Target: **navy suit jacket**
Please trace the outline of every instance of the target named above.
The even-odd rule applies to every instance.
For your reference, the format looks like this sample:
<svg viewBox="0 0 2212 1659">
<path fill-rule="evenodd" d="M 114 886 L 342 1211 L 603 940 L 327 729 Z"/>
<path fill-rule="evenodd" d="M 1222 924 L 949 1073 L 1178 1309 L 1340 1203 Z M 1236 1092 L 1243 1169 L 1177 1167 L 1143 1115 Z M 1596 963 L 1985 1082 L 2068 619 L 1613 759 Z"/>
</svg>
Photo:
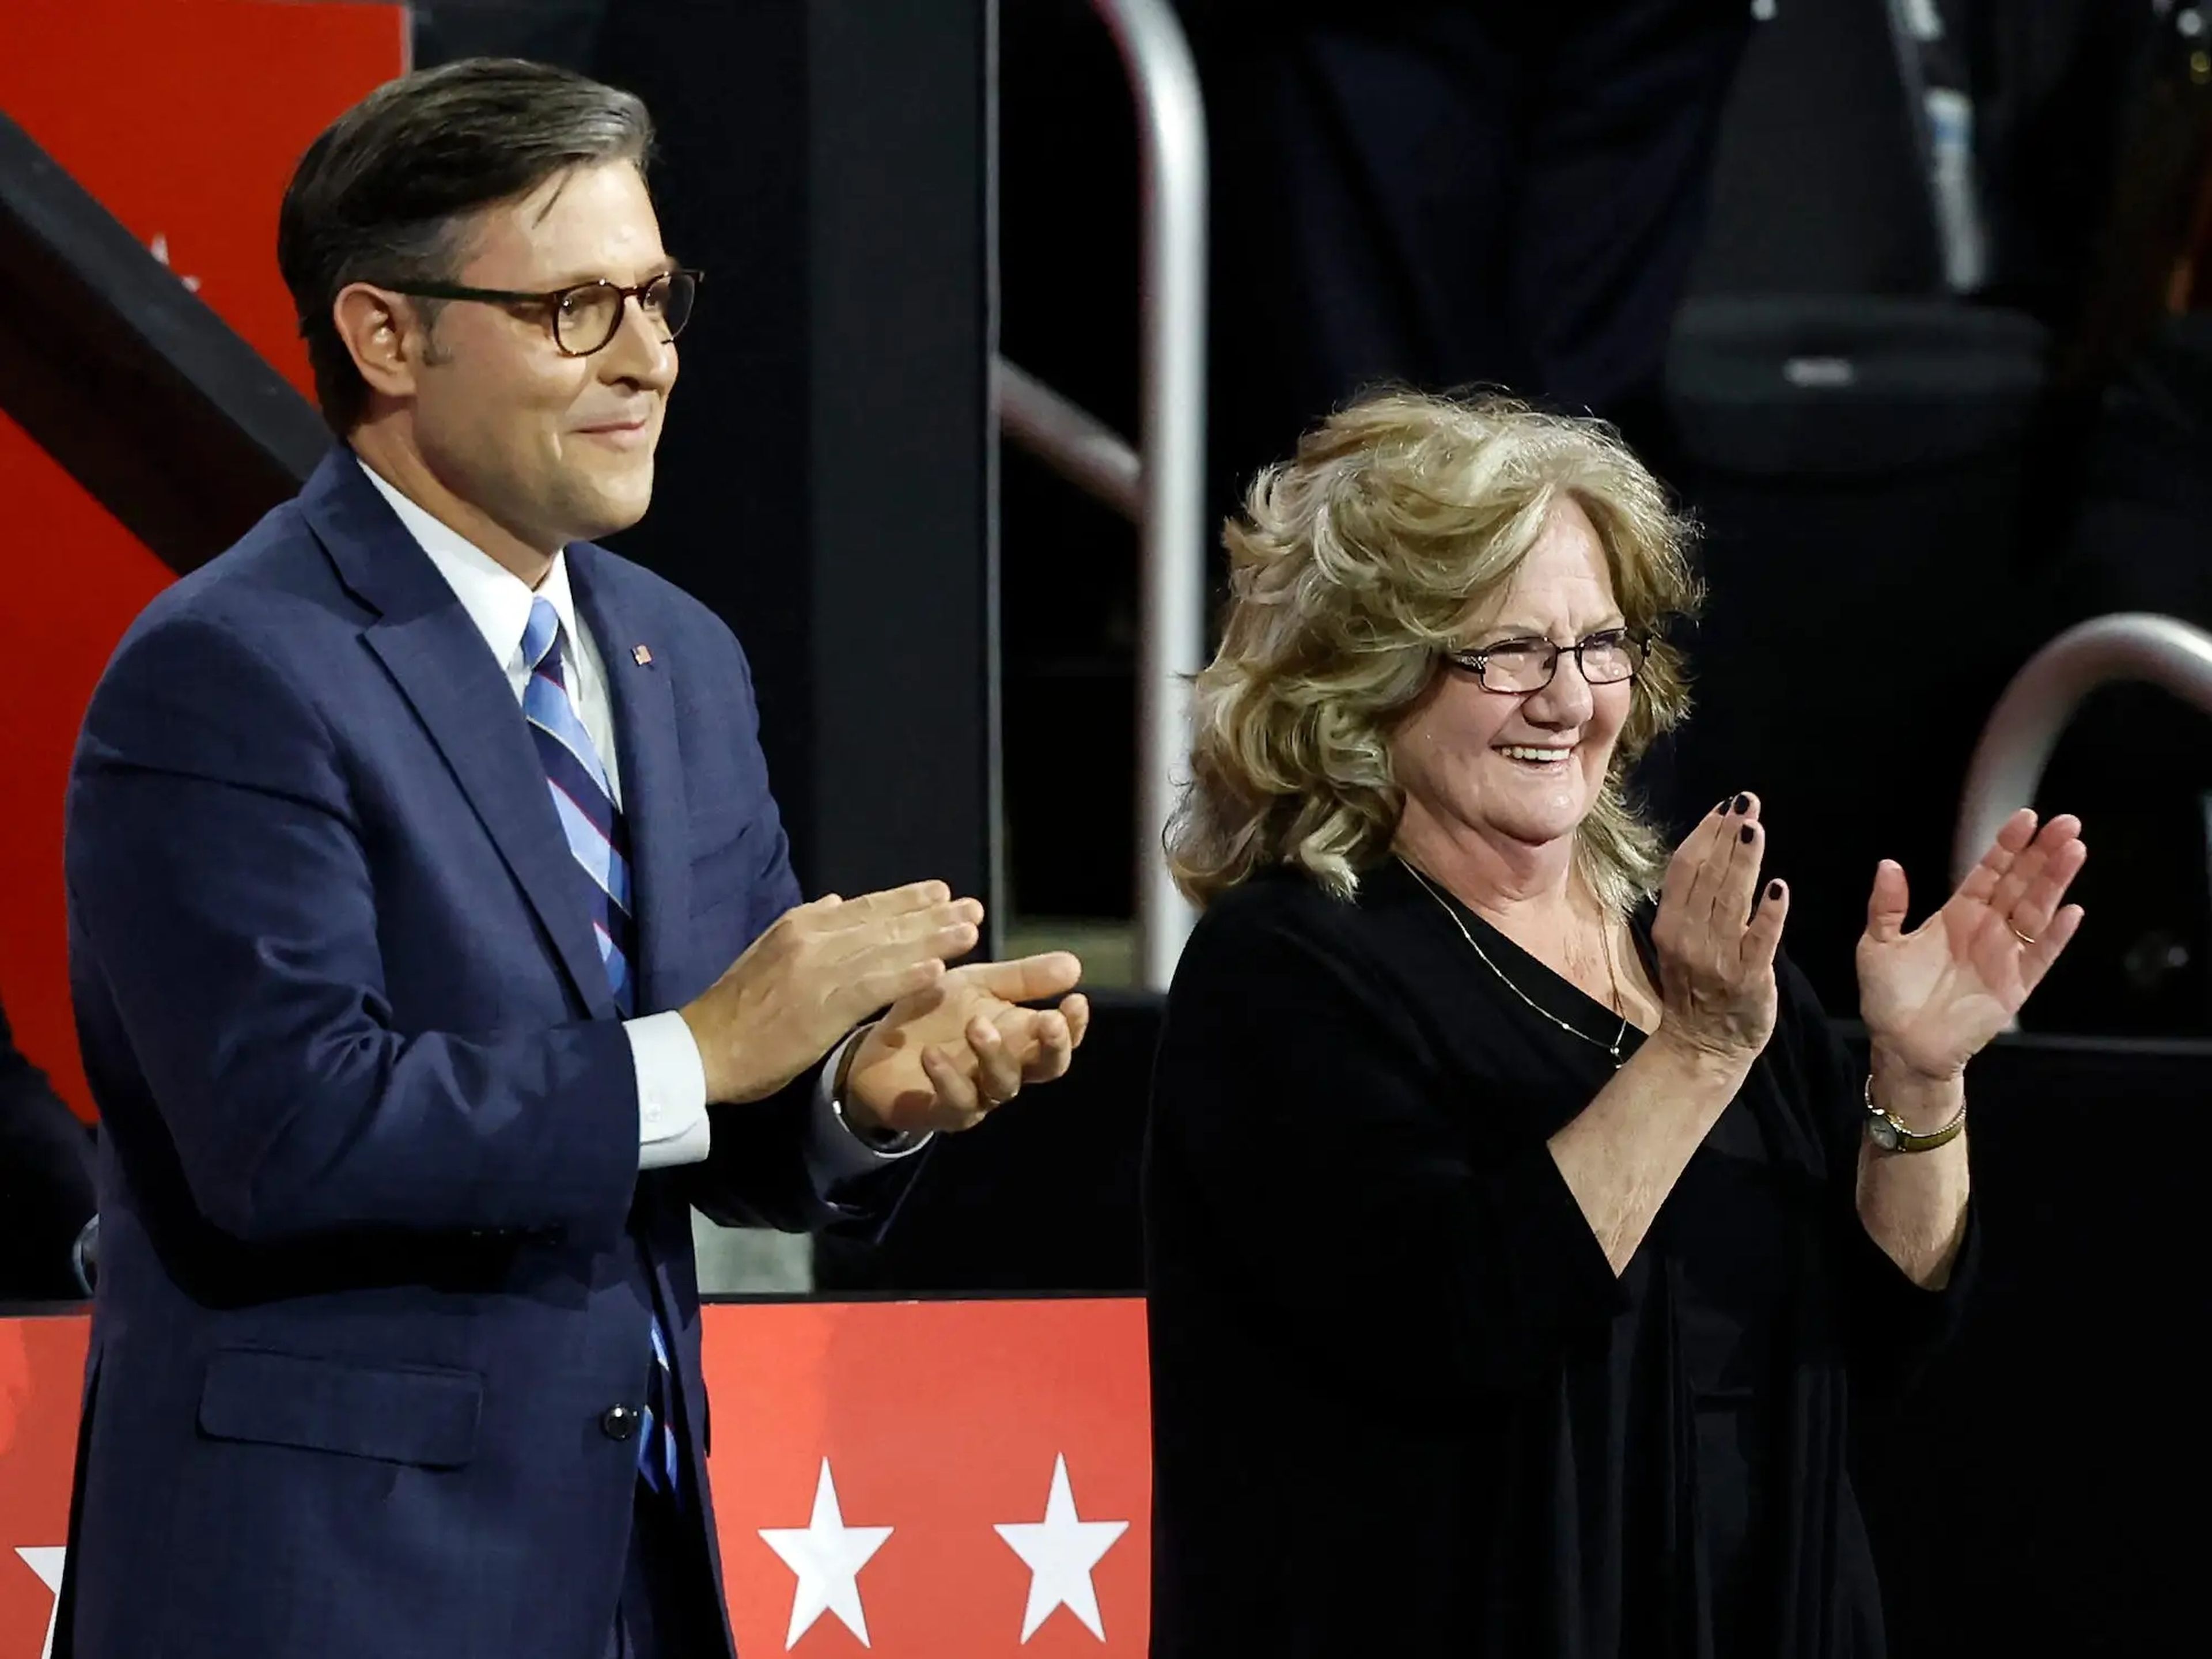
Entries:
<svg viewBox="0 0 2212 1659">
<path fill-rule="evenodd" d="M 592 936 L 585 895 L 510 684 L 451 589 L 343 450 L 235 548 L 162 594 L 129 631 L 94 695 L 71 775 L 66 835 L 72 982 L 87 1066 L 103 1120 L 101 1254 L 58 1652 L 91 1659 L 599 1659 L 613 1618 L 631 1517 L 638 1446 L 602 1428 L 610 1407 L 643 1402 L 655 1298 L 678 1340 L 684 1454 L 700 1493 L 708 1425 L 688 1206 L 722 1220 L 801 1229 L 836 1218 L 814 1193 L 801 1157 L 813 1079 L 764 1103 L 714 1110 L 710 1160 L 640 1175 L 635 1066 Z M 700 604 L 618 556 L 581 544 L 567 551 L 575 600 L 607 663 L 638 902 L 640 1012 L 693 998 L 799 895 L 758 745 L 748 665 L 730 631 Z"/>
</svg>

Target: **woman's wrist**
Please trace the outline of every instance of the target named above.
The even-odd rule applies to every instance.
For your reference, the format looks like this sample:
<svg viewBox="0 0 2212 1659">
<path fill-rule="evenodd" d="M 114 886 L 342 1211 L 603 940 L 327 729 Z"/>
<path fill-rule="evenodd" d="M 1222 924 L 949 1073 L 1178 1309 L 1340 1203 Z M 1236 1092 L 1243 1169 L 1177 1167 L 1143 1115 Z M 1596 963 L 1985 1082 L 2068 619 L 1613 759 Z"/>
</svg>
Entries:
<svg viewBox="0 0 2212 1659">
<path fill-rule="evenodd" d="M 1692 1087 L 1708 1087 L 1719 1091 L 1723 1101 L 1732 1097 L 1741 1085 L 1758 1054 L 1707 1042 L 1690 1033 L 1677 1023 L 1664 1018 L 1638 1053 L 1654 1054 Z"/>
<path fill-rule="evenodd" d="M 1899 1058 L 1876 1038 L 1870 1049 L 1871 1097 L 1879 1109 L 1889 1113 L 1915 1133 L 1930 1133 L 1950 1123 L 1963 1108 L 1965 1097 L 1963 1072 L 1936 1073 L 1924 1071 Z"/>
</svg>

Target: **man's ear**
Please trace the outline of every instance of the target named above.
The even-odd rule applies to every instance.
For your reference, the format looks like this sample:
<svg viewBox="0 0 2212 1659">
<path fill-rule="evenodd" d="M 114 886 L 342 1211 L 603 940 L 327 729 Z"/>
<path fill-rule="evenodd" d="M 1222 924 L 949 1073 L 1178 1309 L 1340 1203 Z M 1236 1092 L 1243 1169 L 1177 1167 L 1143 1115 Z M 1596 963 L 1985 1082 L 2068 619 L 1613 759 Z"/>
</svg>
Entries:
<svg viewBox="0 0 2212 1659">
<path fill-rule="evenodd" d="M 404 298 L 360 282 L 342 289 L 333 303 L 333 323 L 360 374 L 373 392 L 389 398 L 404 399 L 416 395 L 420 368 L 433 357 L 428 326 L 419 308 Z"/>
</svg>

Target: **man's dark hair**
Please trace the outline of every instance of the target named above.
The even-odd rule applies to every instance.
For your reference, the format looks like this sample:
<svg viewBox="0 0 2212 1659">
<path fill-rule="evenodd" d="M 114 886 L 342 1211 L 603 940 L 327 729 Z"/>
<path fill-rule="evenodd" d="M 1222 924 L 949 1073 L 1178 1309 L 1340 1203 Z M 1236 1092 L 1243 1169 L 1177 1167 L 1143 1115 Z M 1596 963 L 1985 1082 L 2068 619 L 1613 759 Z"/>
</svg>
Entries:
<svg viewBox="0 0 2212 1659">
<path fill-rule="evenodd" d="M 325 422 L 343 437 L 366 414 L 368 392 L 331 319 L 335 297 L 352 282 L 449 282 L 466 257 L 465 222 L 477 210 L 523 196 L 572 167 L 623 160 L 645 167 L 653 141 L 649 116 L 637 97 L 561 69 L 516 59 L 474 58 L 459 61 L 388 82 L 342 116 L 312 143 L 294 172 L 280 210 L 276 258 L 295 307 Z"/>
</svg>

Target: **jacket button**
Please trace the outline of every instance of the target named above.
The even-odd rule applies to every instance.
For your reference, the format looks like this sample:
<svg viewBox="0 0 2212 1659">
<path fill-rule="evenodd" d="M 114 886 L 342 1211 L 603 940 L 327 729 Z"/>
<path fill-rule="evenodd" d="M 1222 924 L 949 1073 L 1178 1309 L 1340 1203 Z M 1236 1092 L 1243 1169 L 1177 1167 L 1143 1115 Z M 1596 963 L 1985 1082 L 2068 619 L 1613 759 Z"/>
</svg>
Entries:
<svg viewBox="0 0 2212 1659">
<path fill-rule="evenodd" d="M 620 1442 L 633 1439 L 641 1427 L 641 1413 L 636 1408 L 624 1405 L 617 1405 L 608 1408 L 600 1418 L 599 1425 L 603 1433 L 609 1438 Z"/>
</svg>

